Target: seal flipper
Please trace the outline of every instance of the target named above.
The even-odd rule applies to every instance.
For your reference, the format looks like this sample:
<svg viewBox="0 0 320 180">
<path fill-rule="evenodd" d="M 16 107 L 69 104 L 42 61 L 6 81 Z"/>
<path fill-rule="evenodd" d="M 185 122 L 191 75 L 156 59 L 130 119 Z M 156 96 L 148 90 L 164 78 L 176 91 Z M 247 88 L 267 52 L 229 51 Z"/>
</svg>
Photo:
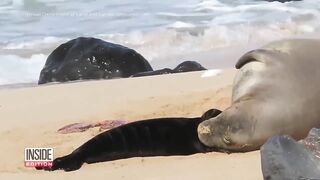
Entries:
<svg viewBox="0 0 320 180">
<path fill-rule="evenodd" d="M 53 165 L 50 167 L 42 168 L 44 167 L 36 167 L 37 170 L 41 170 L 52 171 L 62 169 L 65 171 L 73 171 L 79 169 L 83 164 L 84 163 L 82 159 L 78 155 L 80 154 L 75 153 L 71 153 L 71 154 L 61 157 L 57 158 L 53 161 Z"/>
<path fill-rule="evenodd" d="M 206 146 L 200 142 L 197 133 L 197 127 L 204 119 L 198 117 L 196 118 L 163 118 L 146 120 L 129 123 L 99 134 L 85 143 L 70 154 L 66 156 L 55 159 L 52 167 L 44 170 L 55 170 L 62 169 L 66 171 L 70 171 L 79 169 L 83 163 L 93 163 L 113 160 L 134 157 L 160 156 L 181 155 L 192 155 L 190 154 L 209 152 L 215 150 Z M 211 118 L 222 111 L 216 110 L 209 110 L 204 115 L 204 117 Z"/>
<path fill-rule="evenodd" d="M 211 109 L 207 111 L 201 116 L 202 121 L 207 120 L 211 118 L 215 117 L 221 113 L 223 111 L 221 111 L 217 109 Z"/>
</svg>

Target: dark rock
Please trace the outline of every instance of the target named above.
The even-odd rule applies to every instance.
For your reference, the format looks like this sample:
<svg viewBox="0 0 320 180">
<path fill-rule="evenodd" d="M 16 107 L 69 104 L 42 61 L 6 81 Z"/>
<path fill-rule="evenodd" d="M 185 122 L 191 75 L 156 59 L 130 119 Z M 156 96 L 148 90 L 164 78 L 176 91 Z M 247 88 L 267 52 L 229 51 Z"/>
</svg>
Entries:
<svg viewBox="0 0 320 180">
<path fill-rule="evenodd" d="M 67 42 L 61 45 L 52 52 L 49 56 L 44 67 L 41 72 L 38 84 L 42 84 L 52 82 L 63 82 L 84 79 L 106 79 L 130 77 L 131 75 L 147 71 L 152 71 L 153 69 L 146 59 L 134 50 L 120 45 L 107 42 L 99 39 L 81 37 Z"/>
<path fill-rule="evenodd" d="M 156 75 L 168 74 L 175 73 L 187 72 L 196 71 L 207 70 L 202 65 L 197 62 L 193 61 L 185 61 L 181 63 L 180 63 L 177 67 L 172 70 L 173 69 L 166 68 L 158 70 L 145 72 L 139 73 L 132 76 L 133 77 L 149 76 Z"/>
<path fill-rule="evenodd" d="M 138 73 L 134 75 L 132 75 L 132 77 L 136 77 L 147 76 L 159 75 L 166 74 L 176 73 L 174 71 L 168 68 L 165 68 L 163 69 L 152 71 Z"/>
<path fill-rule="evenodd" d="M 311 130 L 306 138 L 300 141 L 301 143 L 302 144 L 314 154 L 320 161 L 320 129 L 315 128 L 311 129 Z"/>
<path fill-rule="evenodd" d="M 320 164 L 319 160 L 311 151 L 307 149 L 304 145 L 297 142 L 290 137 L 286 136 L 276 136 L 269 139 L 261 148 L 261 157 L 262 169 L 263 175 L 265 180 L 278 180 L 309 179 L 320 179 Z"/>
<path fill-rule="evenodd" d="M 185 61 L 181 63 L 175 68 L 172 70 L 176 72 L 176 73 L 183 72 L 198 71 L 204 70 L 208 70 L 202 66 L 202 65 L 197 62 L 193 61 Z"/>
</svg>

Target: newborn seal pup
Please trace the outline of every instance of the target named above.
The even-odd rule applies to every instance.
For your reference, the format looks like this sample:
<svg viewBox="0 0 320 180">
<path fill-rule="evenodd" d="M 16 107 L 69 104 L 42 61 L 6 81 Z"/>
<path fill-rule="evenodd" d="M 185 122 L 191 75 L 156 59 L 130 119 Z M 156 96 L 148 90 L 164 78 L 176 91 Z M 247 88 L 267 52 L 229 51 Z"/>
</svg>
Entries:
<svg viewBox="0 0 320 180">
<path fill-rule="evenodd" d="M 93 163 L 113 160 L 134 157 L 160 156 L 181 155 L 186 155 L 209 152 L 214 150 L 214 148 L 207 147 L 200 142 L 197 133 L 197 126 L 203 121 L 218 115 L 218 114 L 222 112 L 216 109 L 212 109 L 204 113 L 203 117 L 189 118 L 162 118 L 139 121 L 126 124 L 102 133 L 94 137 L 75 150 L 70 154 L 63 157 L 57 158 L 53 161 L 53 167 L 43 169 L 51 171 L 61 169 L 67 171 L 71 171 L 79 169 L 83 163 Z"/>
<path fill-rule="evenodd" d="M 289 135 L 297 140 L 304 138 L 308 133 L 311 128 L 320 126 L 320 55 L 320 40 L 310 39 L 293 39 L 273 42 L 260 49 L 254 50 L 245 54 L 237 63 L 235 68 L 239 69 L 234 81 L 232 100 L 232 105 L 216 117 L 210 119 L 201 123 L 198 127 L 198 131 L 199 139 L 206 145 L 210 147 L 222 148 L 228 151 L 249 151 L 259 149 L 261 145 L 265 143 L 268 138 L 277 135 Z"/>
</svg>

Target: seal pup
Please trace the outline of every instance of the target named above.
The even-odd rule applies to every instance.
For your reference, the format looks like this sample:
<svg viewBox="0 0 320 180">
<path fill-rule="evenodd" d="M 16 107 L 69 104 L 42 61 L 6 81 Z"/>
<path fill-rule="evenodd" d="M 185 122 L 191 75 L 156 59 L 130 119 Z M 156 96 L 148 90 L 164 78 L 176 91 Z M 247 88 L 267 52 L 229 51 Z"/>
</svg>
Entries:
<svg viewBox="0 0 320 180">
<path fill-rule="evenodd" d="M 46 170 L 52 171 L 60 169 L 67 171 L 71 171 L 79 169 L 83 163 L 93 163 L 113 160 L 134 157 L 160 156 L 181 155 L 189 155 L 197 153 L 203 153 L 212 151 L 215 149 L 206 146 L 199 141 L 197 133 L 197 126 L 203 121 L 217 115 L 222 112 L 216 109 L 212 109 L 204 113 L 202 117 L 190 118 L 164 118 L 145 120 L 129 123 L 102 133 L 94 137 L 85 143 L 68 155 L 57 158 L 53 161 L 53 167 L 43 169 Z"/>
<path fill-rule="evenodd" d="M 239 59 L 235 67 L 239 70 L 234 80 L 232 99 L 232 105 L 216 117 L 203 122 L 198 127 L 198 131 L 199 139 L 206 145 L 210 147 L 222 148 L 228 151 L 249 151 L 259 149 L 261 145 L 265 143 L 268 138 L 277 135 L 289 135 L 297 140 L 305 137 L 311 128 L 320 126 L 320 84 L 318 83 L 320 79 L 320 40 L 310 39 L 293 39 L 273 42 L 259 49 L 247 53 Z"/>
</svg>

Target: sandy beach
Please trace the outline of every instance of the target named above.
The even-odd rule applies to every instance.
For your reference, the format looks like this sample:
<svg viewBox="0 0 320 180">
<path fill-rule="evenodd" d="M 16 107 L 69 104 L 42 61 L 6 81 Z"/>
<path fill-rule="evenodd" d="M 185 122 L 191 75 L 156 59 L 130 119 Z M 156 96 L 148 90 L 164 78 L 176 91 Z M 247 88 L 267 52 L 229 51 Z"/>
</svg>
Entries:
<svg viewBox="0 0 320 180">
<path fill-rule="evenodd" d="M 98 122 L 104 120 L 113 120 L 118 119 L 132 121 L 160 117 L 190 117 L 199 116 L 208 109 L 213 108 L 224 109 L 230 105 L 231 87 L 235 70 L 214 70 L 148 77 L 80 82 L 13 89 L 0 89 L 0 118 L 2 122 L 0 129 L 1 158 L 3 162 L 0 166 L 0 179 L 55 179 L 59 178 L 70 179 L 104 178 L 115 179 L 226 179 L 262 179 L 259 151 L 247 153 L 224 154 L 215 152 L 188 156 L 154 157 L 143 158 L 139 157 L 94 164 L 84 164 L 80 170 L 67 173 L 63 171 L 46 172 L 24 167 L 24 147 L 54 147 L 54 157 L 58 157 L 69 153 L 87 140 L 100 133 L 98 128 L 93 128 L 81 133 L 63 134 L 56 133 L 58 129 L 69 124 L 79 122 Z"/>
<path fill-rule="evenodd" d="M 260 151 L 231 154 L 216 152 L 194 154 L 189 156 L 149 157 L 137 157 L 93 164 L 84 164 L 78 171 L 66 172 L 60 170 L 49 172 L 38 170 L 24 166 L 24 148 L 54 148 L 54 158 L 67 155 L 84 143 L 102 132 L 99 127 L 94 127 L 82 132 L 64 134 L 57 132 L 61 128 L 74 123 L 95 124 L 108 120 L 121 120 L 129 122 L 155 118 L 172 117 L 198 117 L 211 108 L 223 110 L 230 106 L 233 80 L 236 73 L 235 64 L 244 54 L 276 40 L 298 38 L 320 38 L 320 0 L 193 0 L 183 1 L 173 0 L 151 1 L 134 0 L 130 1 L 106 1 L 102 0 L 82 1 L 50 0 L 1 0 L 0 5 L 1 12 L 0 21 L 1 26 L 0 41 L 0 160 L 0 180 L 19 179 L 71 179 L 86 180 L 91 179 L 156 180 L 213 180 L 217 179 L 236 180 L 263 180 Z M 125 77 L 152 70 L 166 70 L 170 72 L 193 71 L 193 72 L 131 78 L 104 80 L 75 81 L 63 83 L 48 83 L 82 79 Z M 299 58 L 307 59 L 311 44 L 307 49 L 299 48 Z M 290 43 L 279 50 L 282 60 L 291 49 Z M 278 95 L 287 94 L 287 87 L 297 87 L 289 84 Z M 261 111 L 276 109 L 268 104 Z M 300 68 L 295 68 L 298 72 L 288 74 L 300 75 Z M 245 86 L 250 86 L 253 81 L 246 81 Z M 224 136 L 225 143 L 230 142 L 228 136 Z M 44 85 L 37 84 L 42 77 Z M 279 100 L 281 107 L 287 102 Z M 266 123 L 268 127 L 275 128 L 273 124 Z M 288 129 L 292 130 L 294 126 L 289 124 Z M 191 69 L 190 62 L 197 67 Z M 277 76 L 266 74 L 273 78 Z M 298 109 L 293 112 L 302 112 Z M 276 116 L 282 118 L 287 116 Z"/>
</svg>

